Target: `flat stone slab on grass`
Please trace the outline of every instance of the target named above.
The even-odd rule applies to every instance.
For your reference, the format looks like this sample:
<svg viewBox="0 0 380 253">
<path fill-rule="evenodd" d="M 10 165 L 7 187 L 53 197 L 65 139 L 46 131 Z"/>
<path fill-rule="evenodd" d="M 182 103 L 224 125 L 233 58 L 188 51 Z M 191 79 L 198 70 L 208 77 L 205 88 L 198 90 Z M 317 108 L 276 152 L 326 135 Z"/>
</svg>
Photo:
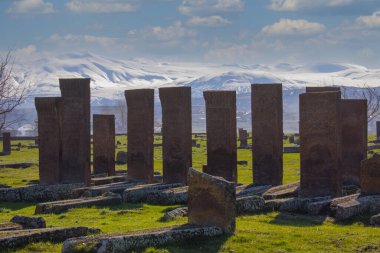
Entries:
<svg viewBox="0 0 380 253">
<path fill-rule="evenodd" d="M 175 183 L 173 184 L 151 184 L 139 185 L 126 189 L 123 194 L 123 201 L 126 203 L 133 203 L 142 202 L 146 201 L 148 195 L 155 192 L 165 190 L 171 188 L 180 187 L 184 185 L 180 183 Z"/>
<path fill-rule="evenodd" d="M 127 176 L 125 175 L 115 175 L 117 176 L 101 177 L 95 177 L 91 179 L 91 184 L 95 185 L 95 186 L 99 185 L 103 185 L 108 184 L 120 182 L 126 182 L 127 180 Z"/>
<path fill-rule="evenodd" d="M 278 186 L 274 187 L 271 188 L 264 193 L 263 194 L 264 199 L 279 199 L 284 198 L 297 197 L 298 195 L 300 183 L 298 182 L 296 183 L 292 183 Z"/>
<path fill-rule="evenodd" d="M 0 231 L 7 231 L 20 230 L 24 228 L 19 224 L 11 222 L 6 222 L 4 223 L 0 223 Z"/>
<path fill-rule="evenodd" d="M 15 215 L 11 220 L 11 222 L 18 224 L 19 224 L 25 229 L 31 229 L 46 228 L 46 223 L 45 219 L 41 217 L 25 216 Z"/>
<path fill-rule="evenodd" d="M 75 191 L 76 198 L 80 197 L 81 196 L 86 192 L 87 196 L 91 196 L 93 197 L 101 195 L 107 192 L 111 192 L 121 194 L 125 191 L 124 190 L 137 185 L 138 185 L 143 183 L 133 182 L 122 182 L 118 183 L 113 183 L 104 185 L 80 188 Z"/>
<path fill-rule="evenodd" d="M 188 207 L 179 207 L 181 208 L 177 208 L 168 212 L 163 216 L 160 219 L 160 221 L 165 222 L 175 219 L 177 217 L 187 217 L 188 215 Z"/>
<path fill-rule="evenodd" d="M 143 249 L 149 247 L 156 247 L 172 243 L 178 243 L 190 240 L 198 240 L 222 235 L 223 231 L 221 228 L 209 226 L 184 225 L 182 226 L 162 228 L 149 231 L 121 234 L 107 234 L 69 239 L 64 242 L 62 249 L 62 253 L 69 253 L 82 252 L 85 250 L 89 250 L 85 252 L 107 253 L 116 252 L 130 252 L 134 250 Z"/>
<path fill-rule="evenodd" d="M 255 195 L 260 196 L 267 191 L 272 187 L 271 185 L 255 186 L 251 184 L 252 185 L 248 185 L 240 186 L 236 187 L 236 196 L 239 197 L 247 196 L 251 196 Z"/>
<path fill-rule="evenodd" d="M 380 208 L 380 195 L 370 195 L 368 196 L 359 196 L 358 198 L 347 201 L 336 205 L 335 213 L 334 217 L 338 220 L 344 220 L 366 212 L 380 212 L 380 210 L 375 210 Z M 378 208 L 373 208 L 376 207 Z"/>
<path fill-rule="evenodd" d="M 182 187 L 178 187 L 149 193 L 146 198 L 146 202 L 150 204 L 157 205 L 171 205 L 182 204 L 186 204 L 188 200 L 188 186 L 184 186 Z"/>
<path fill-rule="evenodd" d="M 241 197 L 236 199 L 236 210 L 237 214 L 242 214 L 247 213 L 260 211 L 264 210 L 265 206 L 265 201 L 262 197 L 258 196 L 244 196 L 246 197 Z"/>
<path fill-rule="evenodd" d="M 17 202 L 21 201 L 30 202 L 34 202 L 53 201 L 72 198 L 75 196 L 74 190 L 84 186 L 84 184 L 57 184 L 53 185 L 36 185 L 28 186 L 13 188 L 0 188 L 0 201 L 9 202 Z"/>
<path fill-rule="evenodd" d="M 83 236 L 91 234 L 100 232 L 100 230 L 95 228 L 81 227 L 70 227 L 68 228 L 50 228 L 38 229 L 26 230 L 6 231 L 0 232 L 0 249 L 10 249 L 23 246 L 32 243 L 44 241 L 55 242 L 61 242 L 65 240 L 70 238 Z"/>
<path fill-rule="evenodd" d="M 113 194 L 107 194 L 106 196 L 102 196 L 86 198 L 74 199 L 61 201 L 42 203 L 36 205 L 35 214 L 42 214 L 51 213 L 58 214 L 66 211 L 73 208 L 83 207 L 98 206 L 107 206 L 119 204 L 123 201 L 120 194 L 116 194 L 112 193 Z"/>
<path fill-rule="evenodd" d="M 379 227 L 380 225 L 380 214 L 379 214 L 372 216 L 370 220 L 370 224 L 373 226 Z"/>
</svg>

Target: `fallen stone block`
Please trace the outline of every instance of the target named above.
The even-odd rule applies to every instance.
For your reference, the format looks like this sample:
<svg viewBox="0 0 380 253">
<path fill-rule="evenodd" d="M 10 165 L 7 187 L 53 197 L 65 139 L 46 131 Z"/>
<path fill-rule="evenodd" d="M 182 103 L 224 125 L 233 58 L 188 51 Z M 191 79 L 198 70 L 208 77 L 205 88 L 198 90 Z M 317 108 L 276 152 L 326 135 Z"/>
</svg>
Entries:
<svg viewBox="0 0 380 253">
<path fill-rule="evenodd" d="M 42 214 L 51 213 L 58 214 L 66 211 L 73 208 L 85 207 L 96 206 L 107 206 L 119 204 L 123 201 L 120 194 L 111 193 L 107 193 L 102 196 L 86 198 L 74 199 L 61 201 L 42 203 L 36 205 L 35 214 Z"/>
<path fill-rule="evenodd" d="M 127 180 L 127 179 L 126 175 L 119 175 L 115 176 L 97 177 L 91 179 L 91 184 L 95 185 L 95 186 L 99 185 L 103 185 L 108 184 L 120 182 L 126 182 Z"/>
<path fill-rule="evenodd" d="M 327 198 L 322 200 L 314 202 L 308 204 L 306 208 L 307 209 L 307 213 L 311 215 L 317 215 L 325 213 L 328 213 L 330 210 L 330 208 L 329 208 L 332 201 L 332 199 L 331 198 Z"/>
<path fill-rule="evenodd" d="M 0 231 L 5 231 L 20 230 L 24 228 L 19 224 L 11 222 L 6 222 L 4 223 L 0 223 Z"/>
<path fill-rule="evenodd" d="M 378 205 L 380 201 L 380 195 L 371 195 L 367 196 L 359 196 L 358 198 L 349 200 L 348 201 L 337 204 L 335 208 L 335 212 L 334 216 L 336 220 L 343 220 L 348 219 L 354 216 L 370 211 L 372 205 Z"/>
<path fill-rule="evenodd" d="M 160 191 L 165 190 L 171 188 L 180 187 L 184 185 L 180 183 L 175 183 L 173 184 L 151 184 L 139 185 L 126 189 L 123 194 L 123 201 L 126 203 L 133 203 L 142 202 L 146 201 L 148 195 L 157 191 Z"/>
<path fill-rule="evenodd" d="M 70 238 L 84 236 L 89 234 L 98 233 L 101 231 L 95 228 L 81 227 L 70 227 L 68 228 L 49 228 L 26 230 L 6 231 L 0 232 L 0 249 L 5 250 L 20 247 L 32 243 L 44 241 L 55 242 L 61 242 L 65 240 Z"/>
<path fill-rule="evenodd" d="M 337 205 L 341 203 L 347 202 L 352 200 L 356 200 L 360 195 L 361 194 L 351 194 L 353 195 L 349 195 L 342 197 L 335 198 L 331 200 L 330 206 L 330 210 L 332 211 L 336 211 Z"/>
<path fill-rule="evenodd" d="M 370 224 L 373 226 L 379 227 L 380 225 L 380 214 L 379 214 L 372 216 L 370 219 Z"/>
<path fill-rule="evenodd" d="M 244 196 L 246 197 L 241 197 L 236 199 L 236 210 L 237 214 L 242 214 L 247 213 L 260 211 L 264 210 L 265 206 L 265 201 L 262 197 L 258 196 Z"/>
<path fill-rule="evenodd" d="M 83 252 L 84 250 L 88 250 L 88 252 L 107 253 L 114 252 L 128 252 L 149 247 L 156 247 L 171 243 L 178 243 L 190 240 L 195 240 L 223 235 L 223 230 L 217 227 L 190 225 L 182 225 L 184 226 L 175 227 L 161 228 L 151 232 L 147 231 L 145 232 L 132 234 L 104 235 L 89 237 L 74 238 L 65 241 L 62 248 L 62 253 L 68 253 Z"/>
<path fill-rule="evenodd" d="M 165 222 L 175 219 L 177 217 L 187 217 L 188 213 L 188 207 L 179 207 L 181 208 L 177 208 L 168 212 L 163 216 L 160 219 L 160 221 Z"/>
<path fill-rule="evenodd" d="M 268 200 L 271 199 L 278 199 L 285 198 L 298 197 L 299 188 L 300 186 L 299 182 L 295 183 L 292 183 L 284 185 L 273 187 L 268 190 L 262 195 L 264 199 Z"/>
<path fill-rule="evenodd" d="M 22 229 L 31 229 L 46 228 L 46 222 L 44 218 L 40 217 L 34 217 L 15 215 L 11 220 L 12 223 L 15 223 L 20 225 L 24 228 Z"/>
<path fill-rule="evenodd" d="M 123 194 L 124 190 L 137 185 L 141 184 L 143 183 L 133 182 L 121 182 L 119 183 L 114 183 L 103 185 L 88 187 L 83 187 L 76 190 L 75 191 L 75 197 L 77 198 L 82 197 L 84 193 L 87 197 L 93 197 L 101 195 L 107 192 L 111 192 L 119 194 Z"/>
<path fill-rule="evenodd" d="M 171 205 L 182 204 L 186 204 L 188 200 L 188 186 L 184 186 L 182 187 L 178 187 L 149 193 L 146 198 L 146 202 L 150 204 L 157 205 Z"/>
<path fill-rule="evenodd" d="M 267 191 L 273 186 L 269 185 L 259 186 L 250 185 L 246 185 L 248 186 L 240 187 L 236 187 L 236 196 L 239 197 L 256 195 L 260 196 Z"/>
<path fill-rule="evenodd" d="M 326 197 L 316 197 L 314 198 L 292 198 L 288 199 L 285 201 L 281 202 L 278 210 L 281 212 L 301 213 L 307 213 L 308 211 L 308 207 L 311 203 L 323 201 L 329 199 Z"/>
</svg>

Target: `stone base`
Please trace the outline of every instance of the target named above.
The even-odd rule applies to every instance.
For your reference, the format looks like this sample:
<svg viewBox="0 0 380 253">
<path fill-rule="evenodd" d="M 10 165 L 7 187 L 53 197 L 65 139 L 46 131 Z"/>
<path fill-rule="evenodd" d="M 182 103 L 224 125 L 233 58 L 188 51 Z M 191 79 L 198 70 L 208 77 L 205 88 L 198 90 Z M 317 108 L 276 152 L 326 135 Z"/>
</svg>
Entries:
<svg viewBox="0 0 380 253">
<path fill-rule="evenodd" d="M 354 199 L 341 203 L 337 204 L 335 210 L 335 216 L 334 214 L 335 219 L 339 220 L 343 220 L 348 219 L 354 216 L 367 212 L 380 212 L 380 195 L 371 195 L 369 196 L 359 196 L 358 198 Z"/>
<path fill-rule="evenodd" d="M 173 184 L 153 184 L 139 185 L 126 189 L 123 194 L 123 201 L 126 203 L 133 203 L 142 202 L 146 201 L 148 195 L 149 195 L 158 191 L 167 190 L 165 189 L 180 187 L 184 185 L 180 183 L 175 183 Z"/>
<path fill-rule="evenodd" d="M 161 191 L 156 191 L 148 194 L 146 198 L 146 202 L 150 204 L 157 205 L 169 205 L 186 204 L 188 200 L 188 186 L 184 186 L 182 187 L 178 187 Z"/>
<path fill-rule="evenodd" d="M 238 215 L 246 213 L 249 213 L 256 212 L 264 210 L 265 206 L 265 201 L 262 197 L 258 196 L 244 196 L 246 197 L 241 197 L 236 199 L 236 210 Z"/>
<path fill-rule="evenodd" d="M 118 252 L 128 252 L 149 247 L 156 247 L 172 243 L 177 243 L 189 240 L 195 240 L 223 235 L 222 229 L 217 227 L 189 225 L 182 225 L 184 226 L 162 228 L 151 231 L 139 232 L 126 234 L 108 235 L 101 235 L 93 237 L 85 237 L 69 239 L 64 242 L 62 249 L 62 253 L 67 253 L 84 252 L 86 249 L 89 252 L 105 253 Z"/>
<path fill-rule="evenodd" d="M 268 190 L 262 195 L 266 200 L 273 199 L 289 198 L 298 196 L 299 188 L 300 185 L 298 181 L 297 183 L 292 183 L 273 187 Z"/>
</svg>

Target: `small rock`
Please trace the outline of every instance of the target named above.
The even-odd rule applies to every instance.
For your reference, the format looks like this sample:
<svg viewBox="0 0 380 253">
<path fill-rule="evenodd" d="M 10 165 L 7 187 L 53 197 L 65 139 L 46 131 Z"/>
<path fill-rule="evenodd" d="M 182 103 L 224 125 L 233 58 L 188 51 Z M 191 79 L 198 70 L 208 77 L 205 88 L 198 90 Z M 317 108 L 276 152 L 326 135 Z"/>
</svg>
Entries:
<svg viewBox="0 0 380 253">
<path fill-rule="evenodd" d="M 43 217 L 35 217 L 23 216 L 15 215 L 11 220 L 11 222 L 19 224 L 25 229 L 29 229 L 46 228 L 46 223 Z"/>
</svg>

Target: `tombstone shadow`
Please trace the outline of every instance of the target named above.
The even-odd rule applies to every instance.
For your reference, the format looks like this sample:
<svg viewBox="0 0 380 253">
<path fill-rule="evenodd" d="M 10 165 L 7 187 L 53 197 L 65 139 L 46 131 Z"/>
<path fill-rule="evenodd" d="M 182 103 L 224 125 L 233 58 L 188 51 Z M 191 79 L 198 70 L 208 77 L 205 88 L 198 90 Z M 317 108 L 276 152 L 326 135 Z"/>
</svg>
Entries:
<svg viewBox="0 0 380 253">
<path fill-rule="evenodd" d="M 275 225 L 295 226 L 296 227 L 306 227 L 317 226 L 322 225 L 327 218 L 327 216 L 326 215 L 314 216 L 303 214 L 297 214 L 291 213 L 281 212 L 272 220 L 268 223 Z"/>
</svg>

